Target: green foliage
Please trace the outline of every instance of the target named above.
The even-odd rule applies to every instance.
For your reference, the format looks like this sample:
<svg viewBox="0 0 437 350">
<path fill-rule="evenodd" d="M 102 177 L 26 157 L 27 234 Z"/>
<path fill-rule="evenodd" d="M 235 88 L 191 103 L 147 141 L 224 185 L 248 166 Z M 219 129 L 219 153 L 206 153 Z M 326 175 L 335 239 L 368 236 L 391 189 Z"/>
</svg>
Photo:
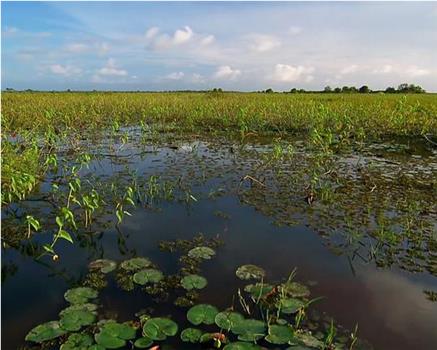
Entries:
<svg viewBox="0 0 437 350">
<path fill-rule="evenodd" d="M 60 350 L 89 350 L 89 347 L 94 344 L 93 338 L 89 335 L 87 334 L 75 333 L 69 336 L 66 342 L 61 345 Z"/>
<path fill-rule="evenodd" d="M 97 259 L 97 260 L 90 262 L 89 267 L 90 271 L 99 271 L 105 274 L 111 272 L 116 269 L 117 265 L 114 261 L 106 259 Z"/>
<path fill-rule="evenodd" d="M 217 314 L 215 318 L 215 324 L 221 328 L 228 331 L 232 329 L 236 324 L 244 320 L 244 317 L 240 314 L 236 312 L 230 311 L 225 311 Z"/>
<path fill-rule="evenodd" d="M 67 331 L 61 328 L 58 321 L 51 321 L 46 323 L 39 325 L 34 328 L 26 335 L 25 340 L 34 342 L 39 343 L 49 340 L 54 339 L 66 333 Z"/>
<path fill-rule="evenodd" d="M 211 257 L 215 255 L 215 254 L 214 250 L 208 247 L 204 246 L 200 246 L 192 249 L 188 252 L 188 256 L 194 258 L 204 259 L 207 260 L 211 259 Z"/>
<path fill-rule="evenodd" d="M 156 283 L 162 280 L 164 276 L 163 275 L 161 271 L 154 269 L 145 269 L 135 273 L 133 277 L 133 281 L 138 284 L 143 285 L 147 284 L 148 283 Z"/>
<path fill-rule="evenodd" d="M 87 303 L 89 299 L 93 299 L 97 297 L 97 291 L 91 288 L 87 287 L 79 287 L 68 290 L 64 295 L 65 300 L 71 303 L 72 304 L 82 304 Z"/>
<path fill-rule="evenodd" d="M 198 275 L 192 274 L 191 275 L 185 276 L 182 278 L 181 283 L 182 287 L 187 290 L 197 289 L 201 289 L 205 288 L 207 284 L 207 280 L 203 277 Z"/>
<path fill-rule="evenodd" d="M 145 268 L 150 267 L 152 264 L 150 260 L 146 258 L 142 257 L 136 257 L 131 259 L 123 261 L 120 265 L 121 268 L 127 271 L 138 271 Z"/>
<path fill-rule="evenodd" d="M 215 306 L 207 304 L 198 304 L 189 309 L 187 313 L 187 318 L 192 324 L 196 325 L 205 324 L 210 325 L 215 322 L 215 318 L 219 311 Z"/>
<path fill-rule="evenodd" d="M 135 338 L 136 334 L 136 329 L 126 323 L 121 324 L 113 321 L 102 324 L 99 332 L 95 334 L 95 340 L 97 344 L 102 346 L 108 349 L 115 349 L 123 347 L 126 345 L 126 341 Z"/>
<path fill-rule="evenodd" d="M 270 325 L 268 330 L 268 334 L 265 339 L 269 342 L 273 344 L 281 345 L 282 344 L 290 344 L 294 339 L 294 332 L 292 328 L 290 326 L 286 325 Z"/>
<path fill-rule="evenodd" d="M 143 328 L 143 332 L 144 336 L 151 339 L 160 341 L 165 340 L 169 336 L 175 336 L 178 331 L 178 326 L 175 322 L 170 319 L 166 318 L 151 318 L 144 324 Z"/>
<path fill-rule="evenodd" d="M 244 265 L 239 267 L 236 271 L 236 276 L 241 279 L 244 280 L 251 280 L 249 279 L 261 280 L 265 275 L 265 271 L 261 268 L 255 265 L 247 264 L 249 265 Z"/>
<path fill-rule="evenodd" d="M 198 343 L 202 335 L 202 331 L 198 329 L 194 328 L 185 328 L 181 333 L 180 337 L 183 342 Z"/>
</svg>

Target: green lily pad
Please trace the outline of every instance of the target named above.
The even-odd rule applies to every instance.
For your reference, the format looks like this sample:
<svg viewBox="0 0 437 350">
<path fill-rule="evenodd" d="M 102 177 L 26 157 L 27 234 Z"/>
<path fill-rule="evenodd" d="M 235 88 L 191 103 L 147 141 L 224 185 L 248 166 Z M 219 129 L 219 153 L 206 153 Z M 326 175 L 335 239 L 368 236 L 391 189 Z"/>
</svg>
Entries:
<svg viewBox="0 0 437 350">
<path fill-rule="evenodd" d="M 215 255 L 215 251 L 212 249 L 208 247 L 204 246 L 200 246 L 192 249 L 188 252 L 188 256 L 192 258 L 197 258 L 209 260 L 213 256 Z"/>
<path fill-rule="evenodd" d="M 255 299 L 266 296 L 269 292 L 270 293 L 274 288 L 275 287 L 269 284 L 259 283 L 255 283 L 257 284 L 250 284 L 246 286 L 245 285 L 244 291 L 245 291 L 251 294 L 251 296 Z"/>
<path fill-rule="evenodd" d="M 61 317 L 60 322 L 60 326 L 64 329 L 70 331 L 76 331 L 80 330 L 84 326 L 90 325 L 95 322 L 96 317 L 94 311 L 88 311 L 86 308 L 80 309 L 79 308 L 75 310 L 71 309 L 66 311 L 64 310 Z"/>
<path fill-rule="evenodd" d="M 305 305 L 306 304 L 302 301 L 298 299 L 294 298 L 281 298 L 278 302 L 276 306 L 278 307 L 276 308 L 280 308 L 281 312 L 285 314 L 291 314 L 295 313 Z"/>
<path fill-rule="evenodd" d="M 311 348 L 322 348 L 324 344 L 323 342 L 316 338 L 312 335 L 307 333 L 303 333 L 297 332 L 295 335 L 296 340 L 303 345 L 304 345 Z"/>
<path fill-rule="evenodd" d="M 198 343 L 202 335 L 202 331 L 198 329 L 194 328 L 187 328 L 182 331 L 180 337 L 183 342 Z"/>
<path fill-rule="evenodd" d="M 223 350 L 261 350 L 262 348 L 256 344 L 247 342 L 235 342 L 226 345 Z"/>
<path fill-rule="evenodd" d="M 296 282 L 288 282 L 281 284 L 281 286 L 282 292 L 287 296 L 289 297 L 298 298 L 308 297 L 310 294 L 309 288 L 304 285 Z"/>
<path fill-rule="evenodd" d="M 93 345 L 94 342 L 92 337 L 90 335 L 86 334 L 75 333 L 70 335 L 65 343 L 61 345 L 60 350 L 88 350 L 89 346 Z"/>
<path fill-rule="evenodd" d="M 295 340 L 294 333 L 293 329 L 290 326 L 286 325 L 271 325 L 268 330 L 268 334 L 265 339 L 267 341 L 270 343 L 278 345 L 284 344 L 288 344 L 292 341 Z"/>
<path fill-rule="evenodd" d="M 151 318 L 144 324 L 143 329 L 143 335 L 153 340 L 165 340 L 169 336 L 174 336 L 178 331 L 178 326 L 175 322 L 168 318 Z"/>
<path fill-rule="evenodd" d="M 152 345 L 153 344 L 153 340 L 147 337 L 141 337 L 135 341 L 134 346 L 137 348 L 146 348 Z"/>
<path fill-rule="evenodd" d="M 251 280 L 249 279 L 261 280 L 265 275 L 265 270 L 255 265 L 249 264 L 248 265 L 244 265 L 239 267 L 236 271 L 236 275 L 239 279 L 244 280 Z"/>
<path fill-rule="evenodd" d="M 266 329 L 266 324 L 262 321 L 254 319 L 243 319 L 235 324 L 231 329 L 232 332 L 237 335 L 239 340 L 248 341 L 254 341 L 261 338 L 265 335 Z"/>
<path fill-rule="evenodd" d="M 96 313 L 95 312 L 97 309 L 97 305 L 95 304 L 90 303 L 87 303 L 83 304 L 74 304 L 69 306 L 60 312 L 59 315 L 61 317 L 65 314 L 70 312 L 79 310 L 83 310 Z"/>
<path fill-rule="evenodd" d="M 34 328 L 26 335 L 25 340 L 34 342 L 39 343 L 49 340 L 54 339 L 68 332 L 61 328 L 58 321 L 51 321 L 46 323 L 39 325 Z"/>
<path fill-rule="evenodd" d="M 198 304 L 189 309 L 187 313 L 187 318 L 192 324 L 197 325 L 204 323 L 205 324 L 210 325 L 215 322 L 215 318 L 219 311 L 216 307 L 208 304 Z"/>
<path fill-rule="evenodd" d="M 215 317 L 215 322 L 217 326 L 228 331 L 235 325 L 239 322 L 243 321 L 244 317 L 240 314 L 236 312 L 228 311 L 218 313 Z"/>
<path fill-rule="evenodd" d="M 66 300 L 72 304 L 82 304 L 87 303 L 89 299 L 93 299 L 97 297 L 98 295 L 97 291 L 91 288 L 87 287 L 76 287 L 78 288 L 69 289 L 64 295 L 65 300 Z"/>
<path fill-rule="evenodd" d="M 126 345 L 126 341 L 135 338 L 136 334 L 136 329 L 126 323 L 121 324 L 111 320 L 107 320 L 106 322 L 100 323 L 101 327 L 100 332 L 95 335 L 95 339 L 97 344 L 102 346 L 108 349 L 116 349 L 122 347 Z"/>
<path fill-rule="evenodd" d="M 161 271 L 154 269 L 144 269 L 140 271 L 135 273 L 133 277 L 133 281 L 138 284 L 143 285 L 147 284 L 148 283 L 156 283 L 163 279 L 163 274 Z"/>
<path fill-rule="evenodd" d="M 106 274 L 116 269 L 117 265 L 117 263 L 111 260 L 105 259 L 98 259 L 89 263 L 89 269 L 92 271 L 99 271 Z"/>
<path fill-rule="evenodd" d="M 127 271 L 131 271 L 131 272 L 140 270 L 151 266 L 152 262 L 148 259 L 143 257 L 138 257 L 123 261 L 120 265 L 120 267 Z"/>
<path fill-rule="evenodd" d="M 106 350 L 106 348 L 102 346 L 97 344 L 94 344 L 90 346 L 87 350 Z"/>
<path fill-rule="evenodd" d="M 198 289 L 203 289 L 207 284 L 207 279 L 203 277 L 195 274 L 191 274 L 182 278 L 181 283 L 182 287 L 187 290 Z"/>
</svg>

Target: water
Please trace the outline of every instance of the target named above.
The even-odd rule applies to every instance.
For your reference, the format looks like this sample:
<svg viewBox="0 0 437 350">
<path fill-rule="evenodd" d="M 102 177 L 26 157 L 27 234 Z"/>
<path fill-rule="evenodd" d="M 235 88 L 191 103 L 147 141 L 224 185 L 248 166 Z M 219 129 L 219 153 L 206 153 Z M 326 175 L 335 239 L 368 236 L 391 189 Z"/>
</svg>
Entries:
<svg viewBox="0 0 437 350">
<path fill-rule="evenodd" d="M 302 196 L 294 198 L 292 190 L 288 190 L 301 221 L 292 226 L 286 225 L 278 226 L 278 214 L 265 215 L 270 210 L 259 206 L 259 201 L 247 202 L 241 192 L 250 191 L 258 185 L 238 182 L 260 159 L 246 154 L 242 156 L 231 144 L 223 146 L 223 142 L 197 144 L 197 148 L 193 153 L 190 142 L 171 141 L 180 146 L 174 148 L 162 145 L 155 149 L 149 147 L 145 157 L 135 155 L 124 160 L 142 179 L 156 172 L 169 179 L 183 172 L 185 182 L 192 184 L 190 192 L 198 201 L 158 201 L 151 207 L 142 205 L 131 211 L 132 217 L 126 216 L 119 229 L 104 224 L 105 220 L 115 221 L 114 215 L 102 215 L 100 223 L 94 226 L 93 233 L 83 233 L 81 243 L 72 245 L 63 240 L 55 247 L 61 259 L 55 263 L 48 257 L 37 262 L 20 248 L 2 249 L 3 282 L 2 287 L 2 348 L 14 350 L 23 346 L 25 336 L 31 328 L 46 321 L 58 319 L 58 313 L 67 305 L 62 296 L 66 290 L 79 282 L 86 275 L 88 262 L 101 257 L 118 261 L 134 256 L 150 257 L 165 273 L 175 273 L 178 268 L 178 256 L 158 249 L 161 240 L 190 239 L 201 232 L 207 237 L 219 237 L 225 244 L 217 249 L 216 258 L 202 264 L 202 275 L 208 279 L 208 286 L 201 291 L 199 301 L 213 304 L 220 308 L 230 307 L 236 288 L 246 285 L 235 277 L 235 269 L 242 264 L 257 264 L 265 269 L 269 280 L 281 280 L 297 267 L 297 280 L 310 285 L 311 295 L 325 298 L 311 306 L 350 330 L 358 323 L 359 336 L 371 343 L 375 349 L 435 349 L 437 345 L 437 304 L 425 298 L 424 290 L 437 290 L 437 278 L 425 269 L 419 273 L 410 273 L 403 263 L 394 262 L 379 268 L 375 261 L 364 262 L 358 258 L 352 259 L 344 245 L 343 250 L 333 249 L 337 242 L 334 235 L 328 238 L 313 228 L 329 226 L 321 213 L 321 208 L 308 205 Z M 155 304 L 147 294 L 138 291 L 131 293 L 120 290 L 112 278 L 100 296 L 100 301 L 106 313 L 117 317 L 120 321 L 132 319 L 140 309 L 152 306 L 163 314 L 171 313 L 183 323 L 185 309 L 175 308 L 170 303 L 163 305 Z M 107 156 L 81 171 L 82 177 L 98 176 L 104 184 L 120 172 L 125 179 L 124 165 L 115 164 L 117 158 Z M 131 144 L 117 150 L 117 155 L 137 154 L 143 146 Z M 424 158 L 430 165 L 424 169 L 434 171 L 435 156 L 432 152 Z M 47 242 L 51 236 L 47 234 L 36 234 L 33 242 L 38 243 Z M 246 147 L 265 151 L 263 143 L 256 143 Z M 224 195 L 208 196 L 213 191 L 225 188 Z M 39 201 L 27 204 L 34 210 L 41 208 Z M 276 202 L 272 196 L 265 198 L 265 202 Z M 333 231 L 342 231 L 342 225 L 337 225 Z M 429 207 L 433 215 L 435 202 Z M 99 147 L 110 148 L 102 142 Z M 433 262 L 432 248 L 429 253 Z"/>
</svg>

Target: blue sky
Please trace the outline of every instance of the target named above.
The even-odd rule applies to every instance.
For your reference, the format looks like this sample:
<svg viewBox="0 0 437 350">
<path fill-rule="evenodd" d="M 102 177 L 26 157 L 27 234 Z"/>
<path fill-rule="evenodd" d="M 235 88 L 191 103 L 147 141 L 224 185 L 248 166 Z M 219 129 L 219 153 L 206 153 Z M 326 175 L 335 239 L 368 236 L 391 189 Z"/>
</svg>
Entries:
<svg viewBox="0 0 437 350">
<path fill-rule="evenodd" d="M 429 91 L 437 91 L 437 3 L 348 3 L 294 2 L 290 3 L 210 2 L 148 2 L 1 2 L 2 16 L 2 88 L 60 90 L 68 89 L 150 90 L 205 89 L 220 87 L 226 89 L 250 91 L 271 87 L 276 90 L 288 90 L 293 87 L 319 90 L 325 86 L 361 85 L 366 84 L 375 90 L 406 82 L 419 84 Z"/>
</svg>

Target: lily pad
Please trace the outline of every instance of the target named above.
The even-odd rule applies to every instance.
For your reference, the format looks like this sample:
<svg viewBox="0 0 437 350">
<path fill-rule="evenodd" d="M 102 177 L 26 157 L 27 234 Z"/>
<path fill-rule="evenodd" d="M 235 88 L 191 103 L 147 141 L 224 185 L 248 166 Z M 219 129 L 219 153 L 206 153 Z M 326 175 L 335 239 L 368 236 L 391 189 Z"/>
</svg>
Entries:
<svg viewBox="0 0 437 350">
<path fill-rule="evenodd" d="M 288 283 L 284 283 L 280 286 L 282 290 L 282 291 L 286 296 L 296 298 L 308 297 L 310 294 L 309 288 L 304 285 L 296 282 L 286 282 Z"/>
<path fill-rule="evenodd" d="M 243 319 L 235 324 L 231 329 L 232 332 L 237 335 L 239 340 L 248 341 L 254 341 L 261 338 L 265 335 L 266 329 L 266 324 L 262 321 L 254 319 Z"/>
<path fill-rule="evenodd" d="M 198 329 L 194 328 L 187 328 L 182 331 L 180 336 L 182 341 L 187 342 L 194 343 L 198 343 L 202 335 L 202 331 Z"/>
<path fill-rule="evenodd" d="M 65 343 L 61 345 L 60 350 L 88 350 L 90 346 L 94 343 L 93 339 L 90 335 L 86 334 L 75 333 L 70 335 Z"/>
<path fill-rule="evenodd" d="M 236 275 L 239 279 L 244 280 L 251 280 L 249 279 L 261 280 L 265 275 L 265 270 L 255 265 L 249 264 L 248 265 L 244 265 L 239 267 L 236 271 Z"/>
<path fill-rule="evenodd" d="M 91 288 L 87 287 L 76 287 L 78 288 L 69 289 L 64 295 L 65 300 L 66 300 L 72 304 L 82 304 L 87 303 L 89 299 L 93 299 L 97 297 L 98 295 L 97 291 Z"/>
<path fill-rule="evenodd" d="M 305 305 L 306 304 L 302 301 L 298 299 L 294 298 L 281 298 L 278 302 L 276 306 L 280 309 L 282 313 L 287 314 L 291 314 L 295 313 Z"/>
<path fill-rule="evenodd" d="M 215 318 L 219 311 L 216 307 L 208 304 L 198 304 L 189 309 L 187 313 L 187 318 L 192 324 L 197 325 L 204 323 L 205 324 L 210 325 L 215 322 Z"/>
<path fill-rule="evenodd" d="M 135 273 L 133 277 L 133 281 L 138 284 L 143 285 L 144 285 L 148 283 L 156 283 L 163 279 L 163 273 L 160 271 L 156 269 L 144 269 L 140 271 Z"/>
<path fill-rule="evenodd" d="M 147 337 L 141 337 L 135 341 L 134 346 L 137 348 L 145 348 L 149 347 L 153 344 L 153 340 Z"/>
<path fill-rule="evenodd" d="M 175 322 L 168 318 L 151 318 L 144 324 L 143 329 L 143 335 L 153 340 L 165 340 L 169 336 L 175 336 L 178 330 L 178 326 Z"/>
<path fill-rule="evenodd" d="M 181 283 L 182 287 L 187 290 L 198 289 L 203 289 L 207 284 L 207 279 L 203 277 L 195 274 L 191 274 L 182 278 Z"/>
<path fill-rule="evenodd" d="M 226 345 L 223 350 L 260 350 L 263 349 L 259 346 L 253 343 L 243 342 L 235 342 Z"/>
<path fill-rule="evenodd" d="M 123 261 L 120 265 L 121 268 L 127 271 L 131 271 L 131 272 L 140 270 L 151 266 L 152 262 L 148 259 L 143 257 L 136 257 L 131 259 Z"/>
<path fill-rule="evenodd" d="M 245 286 L 244 290 L 249 293 L 250 293 L 253 298 L 256 299 L 266 296 L 269 292 L 270 293 L 274 288 L 275 287 L 269 284 L 261 283 L 258 283 L 254 284 L 250 284 L 246 286 Z"/>
<path fill-rule="evenodd" d="M 90 303 L 86 303 L 84 304 L 74 304 L 69 306 L 60 312 L 59 315 L 61 317 L 66 313 L 68 313 L 72 311 L 83 310 L 85 310 L 91 312 L 95 312 L 97 309 L 97 305 L 95 304 Z"/>
<path fill-rule="evenodd" d="M 106 321 L 102 326 L 99 333 L 95 334 L 95 339 L 98 345 L 100 345 L 108 349 L 116 349 L 122 347 L 126 345 L 126 341 L 135 338 L 136 334 L 136 329 L 125 323 L 121 324 L 113 321 Z"/>
<path fill-rule="evenodd" d="M 212 249 L 208 247 L 204 246 L 200 246 L 192 249 L 188 252 L 188 256 L 192 258 L 197 258 L 209 260 L 213 256 L 215 255 L 215 251 Z"/>
<path fill-rule="evenodd" d="M 90 311 L 85 308 L 77 308 L 76 310 L 72 309 L 65 311 L 65 310 L 60 314 L 62 314 L 60 322 L 60 326 L 64 329 L 70 331 L 76 331 L 80 330 L 84 326 L 90 325 L 95 322 L 96 317 L 94 311 Z"/>
<path fill-rule="evenodd" d="M 311 348 L 322 348 L 324 344 L 323 342 L 316 338 L 312 335 L 307 333 L 303 333 L 297 332 L 296 334 L 295 332 L 295 337 L 299 343 Z"/>
<path fill-rule="evenodd" d="M 39 325 L 34 328 L 26 335 L 25 340 L 34 342 L 39 343 L 49 340 L 54 339 L 68 332 L 61 328 L 58 321 L 51 321 L 46 323 Z"/>
<path fill-rule="evenodd" d="M 284 344 L 288 344 L 292 341 L 295 340 L 294 333 L 293 329 L 290 326 L 286 325 L 272 325 L 269 327 L 268 334 L 265 339 L 267 342 L 278 345 Z"/>
<path fill-rule="evenodd" d="M 243 321 L 244 317 L 240 314 L 236 312 L 229 311 L 225 311 L 217 314 L 215 318 L 215 322 L 217 326 L 228 331 L 235 325 L 239 322 Z"/>
<path fill-rule="evenodd" d="M 89 269 L 92 271 L 99 271 L 106 274 L 116 269 L 117 265 L 117 263 L 111 260 L 105 259 L 98 259 L 89 263 Z"/>
</svg>

